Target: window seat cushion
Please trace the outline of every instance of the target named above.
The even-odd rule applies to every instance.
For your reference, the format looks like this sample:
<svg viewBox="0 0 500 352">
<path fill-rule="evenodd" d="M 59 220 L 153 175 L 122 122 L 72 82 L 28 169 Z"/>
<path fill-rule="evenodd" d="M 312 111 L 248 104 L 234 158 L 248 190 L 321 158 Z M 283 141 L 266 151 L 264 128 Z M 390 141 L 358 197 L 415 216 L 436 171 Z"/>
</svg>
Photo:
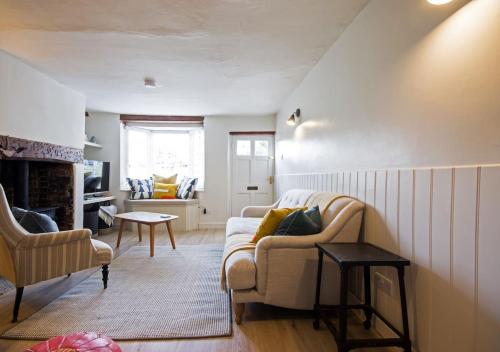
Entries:
<svg viewBox="0 0 500 352">
<path fill-rule="evenodd" d="M 177 199 L 136 199 L 138 200 L 126 199 L 124 204 L 143 205 L 180 205 L 178 206 L 185 205 L 190 205 L 199 204 L 199 199 L 179 199 L 175 198 Z"/>
</svg>

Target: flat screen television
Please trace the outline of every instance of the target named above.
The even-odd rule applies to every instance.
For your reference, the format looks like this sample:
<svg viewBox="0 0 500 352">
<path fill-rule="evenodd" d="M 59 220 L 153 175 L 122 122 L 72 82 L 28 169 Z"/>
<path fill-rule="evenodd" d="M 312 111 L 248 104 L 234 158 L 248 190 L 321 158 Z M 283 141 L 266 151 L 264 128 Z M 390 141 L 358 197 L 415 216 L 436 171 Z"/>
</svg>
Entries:
<svg viewBox="0 0 500 352">
<path fill-rule="evenodd" d="M 97 194 L 109 191 L 109 183 L 110 167 L 110 163 L 108 162 L 93 160 L 84 160 L 84 193 L 88 195 L 93 194 Z"/>
</svg>

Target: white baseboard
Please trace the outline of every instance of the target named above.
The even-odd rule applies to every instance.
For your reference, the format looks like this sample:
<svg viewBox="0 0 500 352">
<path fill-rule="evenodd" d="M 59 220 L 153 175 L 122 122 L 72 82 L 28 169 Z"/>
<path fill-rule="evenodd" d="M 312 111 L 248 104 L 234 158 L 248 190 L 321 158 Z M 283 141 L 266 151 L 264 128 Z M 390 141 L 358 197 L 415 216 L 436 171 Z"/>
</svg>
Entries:
<svg viewBox="0 0 500 352">
<path fill-rule="evenodd" d="M 226 225 L 226 223 L 224 222 L 205 222 L 203 223 L 199 223 L 199 228 L 202 229 L 224 229 Z"/>
</svg>

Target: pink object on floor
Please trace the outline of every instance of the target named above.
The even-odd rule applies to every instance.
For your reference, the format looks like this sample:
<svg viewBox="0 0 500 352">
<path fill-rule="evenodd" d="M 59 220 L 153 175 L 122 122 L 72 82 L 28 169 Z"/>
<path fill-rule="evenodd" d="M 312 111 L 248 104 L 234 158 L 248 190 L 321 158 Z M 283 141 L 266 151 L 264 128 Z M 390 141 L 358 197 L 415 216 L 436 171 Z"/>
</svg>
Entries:
<svg viewBox="0 0 500 352">
<path fill-rule="evenodd" d="M 80 332 L 65 336 L 57 336 L 45 341 L 25 350 L 25 352 L 81 352 L 85 351 L 100 352 L 121 352 L 121 348 L 111 339 L 103 334 L 92 332 Z"/>
</svg>

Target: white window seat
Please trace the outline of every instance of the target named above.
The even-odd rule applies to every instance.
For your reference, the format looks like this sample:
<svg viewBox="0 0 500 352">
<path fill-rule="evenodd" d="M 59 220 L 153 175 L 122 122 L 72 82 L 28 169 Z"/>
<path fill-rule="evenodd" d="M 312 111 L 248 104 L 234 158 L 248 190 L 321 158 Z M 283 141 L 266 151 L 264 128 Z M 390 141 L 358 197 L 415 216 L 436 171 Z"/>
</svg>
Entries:
<svg viewBox="0 0 500 352">
<path fill-rule="evenodd" d="M 134 200 L 126 199 L 124 202 L 126 212 L 137 211 L 141 211 L 170 214 L 178 216 L 180 218 L 172 222 L 173 232 L 182 232 L 186 231 L 197 230 L 199 226 L 199 199 L 189 199 L 185 200 L 181 199 L 148 199 Z"/>
</svg>

